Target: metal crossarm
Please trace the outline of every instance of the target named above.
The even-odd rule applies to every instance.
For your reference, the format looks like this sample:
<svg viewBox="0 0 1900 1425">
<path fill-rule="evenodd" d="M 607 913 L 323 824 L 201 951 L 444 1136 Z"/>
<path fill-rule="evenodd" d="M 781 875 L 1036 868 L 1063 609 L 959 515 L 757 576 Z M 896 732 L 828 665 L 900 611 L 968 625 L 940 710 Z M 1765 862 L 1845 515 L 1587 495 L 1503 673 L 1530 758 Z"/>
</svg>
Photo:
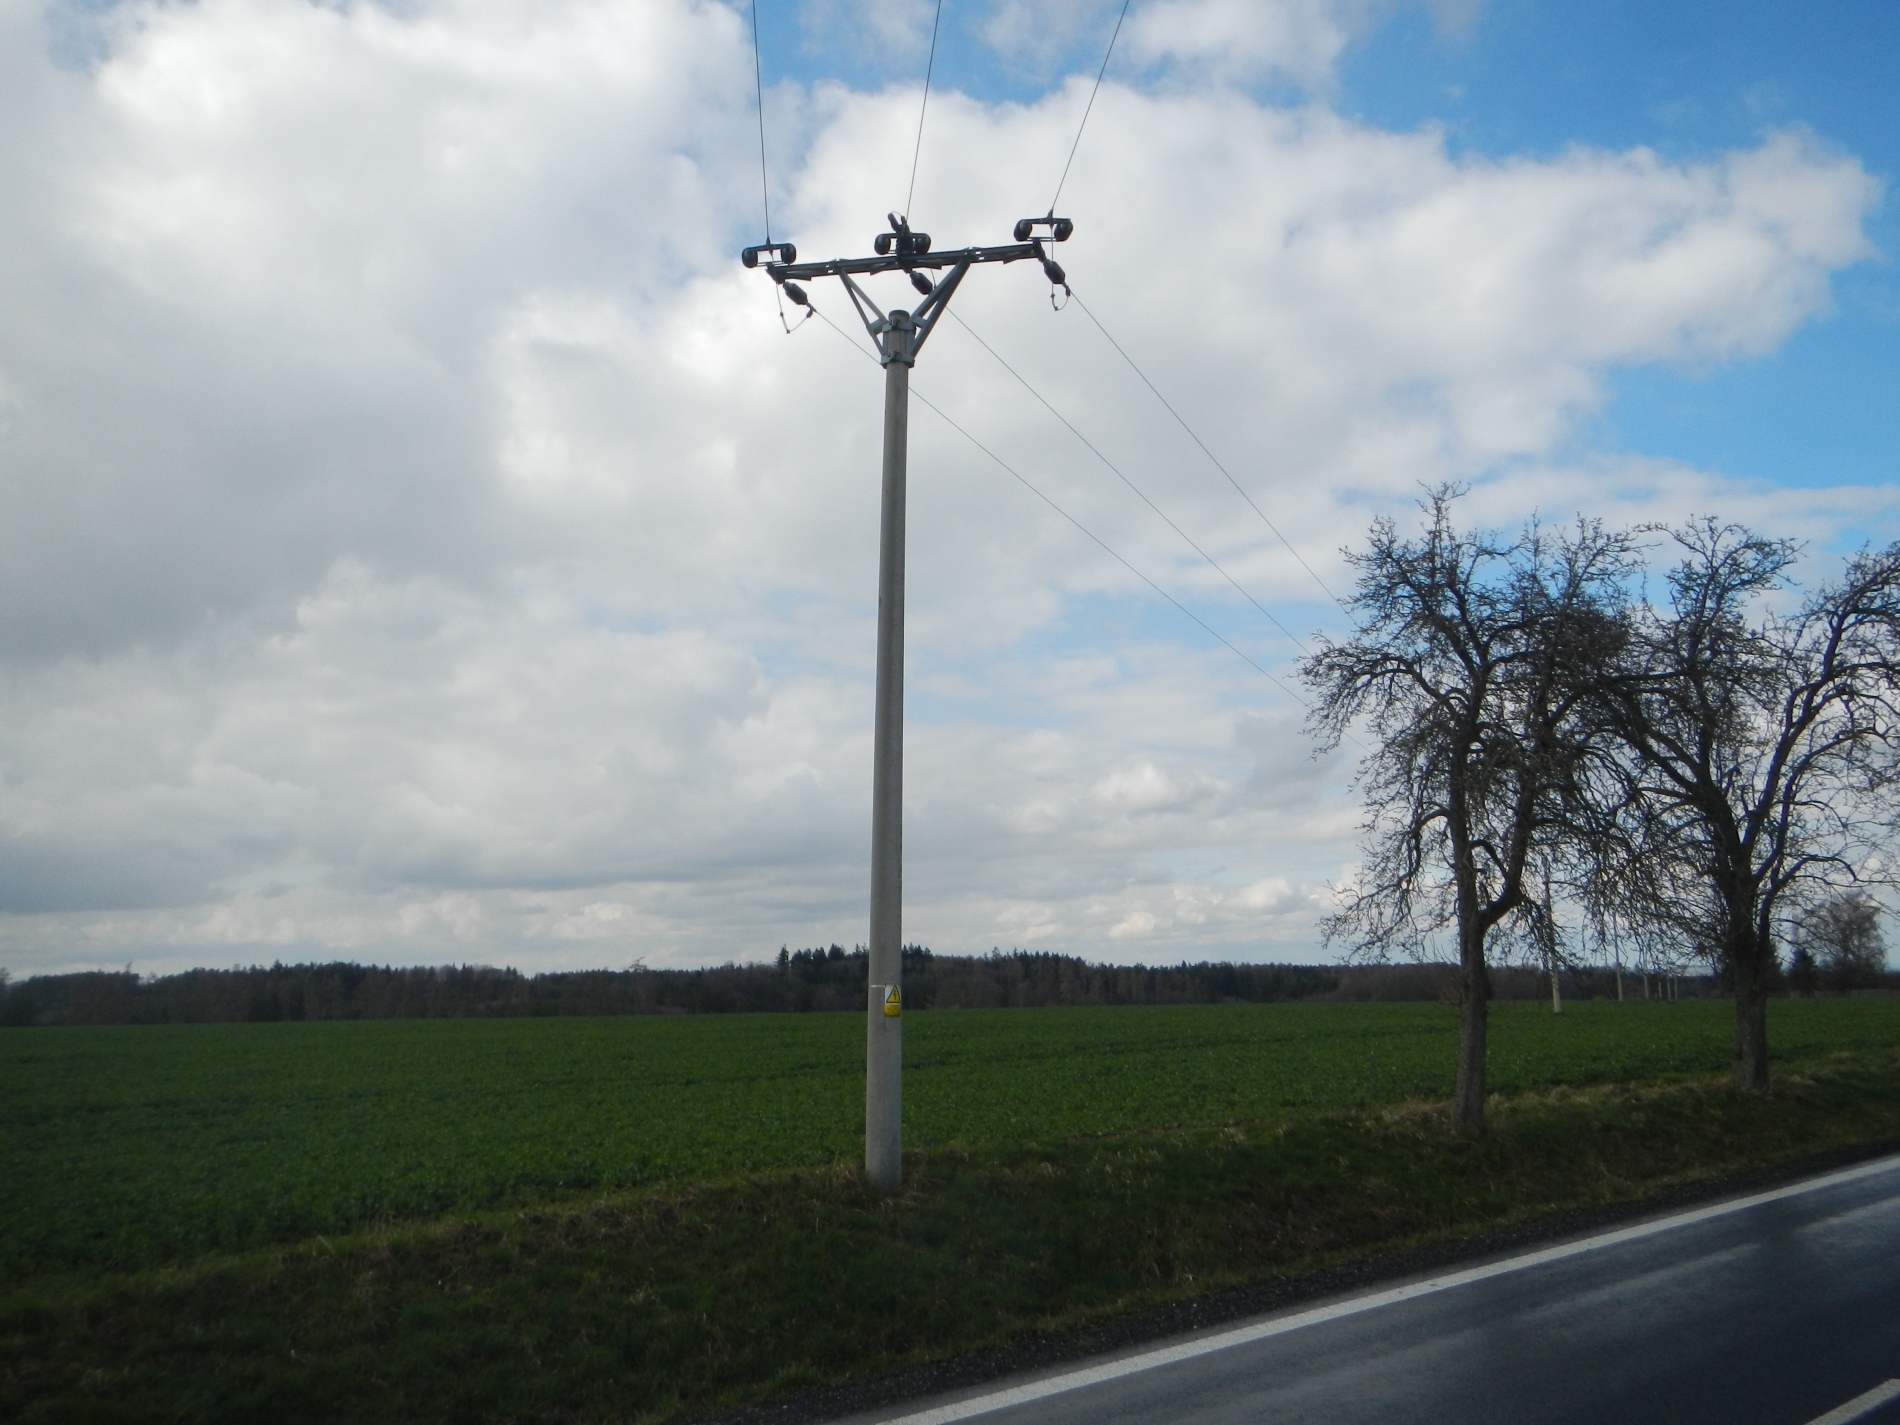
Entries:
<svg viewBox="0 0 1900 1425">
<path fill-rule="evenodd" d="M 951 251 L 832 260 L 819 262 L 766 265 L 765 269 L 775 281 L 807 280 L 828 276 L 861 275 L 912 270 L 917 268 L 940 269 L 960 265 L 1042 259 L 1045 255 L 1040 242 L 1033 242 L 986 248 L 975 247 Z"/>
</svg>

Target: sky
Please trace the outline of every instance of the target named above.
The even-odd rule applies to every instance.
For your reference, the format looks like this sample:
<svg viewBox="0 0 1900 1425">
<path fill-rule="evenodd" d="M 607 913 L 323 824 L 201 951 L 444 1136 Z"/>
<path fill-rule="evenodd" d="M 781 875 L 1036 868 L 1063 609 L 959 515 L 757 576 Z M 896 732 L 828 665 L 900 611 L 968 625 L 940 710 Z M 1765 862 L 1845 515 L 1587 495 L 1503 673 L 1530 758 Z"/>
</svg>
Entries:
<svg viewBox="0 0 1900 1425">
<path fill-rule="evenodd" d="M 684 0 L 199 0 L 196 4 L 0 2 L 0 960 L 11 973 L 332 960 L 565 967 L 702 965 L 866 937 L 881 379 L 836 282 L 812 285 L 821 320 L 784 323 L 769 280 L 736 260 L 765 234 L 751 8 Z M 1423 486 L 1461 481 L 1470 522 L 1720 516 L 1805 541 L 1810 583 L 1853 548 L 1900 538 L 1897 9 L 1888 3 L 1559 4 L 1536 0 L 1131 0 L 1062 190 L 1070 305 L 1029 264 L 974 270 L 917 366 L 911 432 L 905 938 L 948 953 L 1019 947 L 1119 961 L 1336 959 L 1316 928 L 1358 858 L 1353 745 L 1323 756 L 1304 728 L 1296 661 L 1328 629 L 1371 519 L 1411 520 Z M 1065 1 L 759 0 L 757 61 L 773 232 L 808 258 L 862 254 L 894 209 L 945 246 L 996 242 L 1053 196 L 1122 6 Z"/>
</svg>

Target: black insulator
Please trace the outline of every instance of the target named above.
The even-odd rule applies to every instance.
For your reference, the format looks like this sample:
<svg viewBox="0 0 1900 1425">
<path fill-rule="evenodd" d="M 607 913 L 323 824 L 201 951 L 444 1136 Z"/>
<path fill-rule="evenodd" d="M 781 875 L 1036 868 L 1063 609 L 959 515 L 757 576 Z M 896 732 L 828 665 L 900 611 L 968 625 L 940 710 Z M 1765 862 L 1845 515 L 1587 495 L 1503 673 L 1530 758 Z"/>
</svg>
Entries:
<svg viewBox="0 0 1900 1425">
<path fill-rule="evenodd" d="M 922 294 L 927 296 L 934 291 L 935 287 L 931 280 L 919 272 L 913 271 L 909 274 L 913 287 Z"/>
<path fill-rule="evenodd" d="M 782 288 L 786 296 L 798 306 L 809 308 L 810 304 L 808 295 L 798 283 L 788 281 L 782 284 Z"/>
<path fill-rule="evenodd" d="M 1013 229 L 1014 239 L 1018 242 L 1034 241 L 1036 228 L 1048 227 L 1050 240 L 1057 242 L 1066 241 L 1072 235 L 1074 225 L 1071 219 L 1050 217 L 1040 218 L 1025 218 L 1017 221 Z"/>
<path fill-rule="evenodd" d="M 1043 269 L 1049 281 L 1054 285 L 1066 285 L 1066 276 L 1062 267 L 1052 259 L 1044 258 L 1042 264 Z"/>
</svg>

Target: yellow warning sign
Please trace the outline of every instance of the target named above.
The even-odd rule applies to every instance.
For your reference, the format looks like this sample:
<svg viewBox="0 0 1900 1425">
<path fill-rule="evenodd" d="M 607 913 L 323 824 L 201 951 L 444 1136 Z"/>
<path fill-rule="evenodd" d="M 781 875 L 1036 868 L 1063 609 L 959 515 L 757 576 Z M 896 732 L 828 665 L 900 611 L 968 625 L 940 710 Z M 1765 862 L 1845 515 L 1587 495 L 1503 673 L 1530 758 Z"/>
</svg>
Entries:
<svg viewBox="0 0 1900 1425">
<path fill-rule="evenodd" d="M 902 1012 L 901 988 L 895 985 L 887 987 L 883 1005 L 883 1012 L 888 1017 L 900 1017 Z"/>
</svg>

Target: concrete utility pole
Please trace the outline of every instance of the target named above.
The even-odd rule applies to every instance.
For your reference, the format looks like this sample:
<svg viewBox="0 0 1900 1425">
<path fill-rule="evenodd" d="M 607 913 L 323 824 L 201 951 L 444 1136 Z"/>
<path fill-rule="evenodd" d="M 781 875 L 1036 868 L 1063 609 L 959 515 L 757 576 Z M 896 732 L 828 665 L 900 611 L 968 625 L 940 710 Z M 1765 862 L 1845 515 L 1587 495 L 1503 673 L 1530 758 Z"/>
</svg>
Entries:
<svg viewBox="0 0 1900 1425">
<path fill-rule="evenodd" d="M 1044 241 L 1066 241 L 1074 227 L 1066 218 L 1023 219 L 1015 225 L 1013 245 L 930 254 L 930 235 L 913 231 L 893 213 L 889 230 L 874 239 L 874 257 L 799 264 L 789 243 L 744 249 L 743 265 L 755 269 L 767 253 L 766 271 L 796 305 L 812 307 L 799 281 L 837 275 L 878 349 L 885 372 L 885 392 L 875 710 L 866 1064 L 865 1171 L 868 1182 L 882 1193 L 896 1190 L 902 1179 L 902 880 L 904 627 L 909 373 L 922 347 L 971 265 L 1038 259 L 1052 284 L 1066 285 L 1063 270 L 1044 252 Z M 902 270 L 924 298 L 914 309 L 882 313 L 853 277 Z M 933 282 L 925 270 L 952 269 L 941 282 Z"/>
<path fill-rule="evenodd" d="M 870 915 L 867 1015 L 865 1172 L 868 1180 L 881 1191 L 891 1191 L 901 1183 L 902 1066 L 901 931 L 903 780 L 903 719 L 908 395 L 916 325 L 909 311 L 890 311 L 880 345 L 885 365 L 885 393 L 875 705 Z"/>
</svg>

